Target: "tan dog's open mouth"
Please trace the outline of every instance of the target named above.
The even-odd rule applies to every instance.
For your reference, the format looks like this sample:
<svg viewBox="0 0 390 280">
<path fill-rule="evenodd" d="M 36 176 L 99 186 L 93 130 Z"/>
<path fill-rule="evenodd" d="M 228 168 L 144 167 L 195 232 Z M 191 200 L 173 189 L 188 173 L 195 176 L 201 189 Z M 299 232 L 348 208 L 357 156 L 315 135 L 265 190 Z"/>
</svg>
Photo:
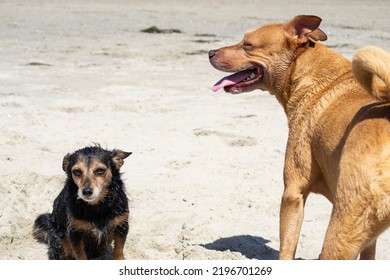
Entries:
<svg viewBox="0 0 390 280">
<path fill-rule="evenodd" d="M 223 88 L 227 92 L 234 94 L 236 94 L 248 91 L 261 82 L 264 72 L 261 67 L 258 68 L 253 68 L 244 70 L 225 77 L 216 83 L 211 89 L 215 92 Z"/>
</svg>

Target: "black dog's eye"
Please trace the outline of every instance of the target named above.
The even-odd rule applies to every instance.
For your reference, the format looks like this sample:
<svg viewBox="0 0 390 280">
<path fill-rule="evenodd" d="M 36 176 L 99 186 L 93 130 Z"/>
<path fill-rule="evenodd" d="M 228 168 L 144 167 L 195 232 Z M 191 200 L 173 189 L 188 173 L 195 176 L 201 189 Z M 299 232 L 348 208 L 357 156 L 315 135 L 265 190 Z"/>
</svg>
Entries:
<svg viewBox="0 0 390 280">
<path fill-rule="evenodd" d="M 98 175 L 103 175 L 105 173 L 106 169 L 104 168 L 99 168 L 97 169 L 96 169 L 94 173 L 96 174 L 94 175 L 100 176 Z"/>
<path fill-rule="evenodd" d="M 76 169 L 72 171 L 72 174 L 76 177 L 81 177 L 82 175 L 82 171 L 78 169 Z"/>
</svg>

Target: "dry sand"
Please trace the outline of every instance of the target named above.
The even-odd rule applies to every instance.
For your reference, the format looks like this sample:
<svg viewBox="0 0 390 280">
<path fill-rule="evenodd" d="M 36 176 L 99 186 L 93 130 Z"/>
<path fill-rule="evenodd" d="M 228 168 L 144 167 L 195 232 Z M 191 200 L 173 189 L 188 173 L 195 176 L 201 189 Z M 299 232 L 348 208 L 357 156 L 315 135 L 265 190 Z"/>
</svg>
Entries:
<svg viewBox="0 0 390 280">
<path fill-rule="evenodd" d="M 118 148 L 134 153 L 125 162 L 122 170 L 131 204 L 131 227 L 125 251 L 127 259 L 276 259 L 278 255 L 278 220 L 280 199 L 283 189 L 282 172 L 287 130 L 286 118 L 281 107 L 271 95 L 260 91 L 236 96 L 211 92 L 210 87 L 224 75 L 212 68 L 208 61 L 207 50 L 238 42 L 245 31 L 271 21 L 285 21 L 298 14 L 315 14 L 323 19 L 322 28 L 329 36 L 326 44 L 350 59 L 357 48 L 370 44 L 390 49 L 390 6 L 387 0 L 367 1 L 279 1 L 275 0 L 247 1 L 198 0 L 194 1 L 64 1 L 35 0 L 31 1 L 1 0 L 0 5 L 0 157 L 0 259 L 47 259 L 45 246 L 37 243 L 31 236 L 32 224 L 37 215 L 52 210 L 52 202 L 62 187 L 65 178 L 61 168 L 62 158 L 67 153 L 96 142 L 111 149 Z M 296 258 L 315 259 L 319 255 L 331 209 L 330 203 L 320 196 L 314 195 L 309 197 Z M 390 235 L 388 231 L 378 240 L 377 259 L 390 259 Z M 148 34 L 139 31 L 152 26 L 162 29 L 179 29 L 181 33 Z"/>
</svg>

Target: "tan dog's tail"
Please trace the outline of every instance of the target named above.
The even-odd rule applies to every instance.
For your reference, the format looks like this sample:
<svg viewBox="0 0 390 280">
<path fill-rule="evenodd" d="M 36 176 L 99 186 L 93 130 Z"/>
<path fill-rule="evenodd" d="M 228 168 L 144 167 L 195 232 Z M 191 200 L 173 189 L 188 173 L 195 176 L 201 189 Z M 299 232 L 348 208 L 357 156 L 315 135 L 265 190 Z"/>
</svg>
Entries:
<svg viewBox="0 0 390 280">
<path fill-rule="evenodd" d="M 371 95 L 380 100 L 385 101 L 390 101 L 390 54 L 382 49 L 375 47 L 371 46 L 367 46 L 358 50 L 353 58 L 352 65 L 352 69 L 355 76 L 358 81 Z"/>
</svg>

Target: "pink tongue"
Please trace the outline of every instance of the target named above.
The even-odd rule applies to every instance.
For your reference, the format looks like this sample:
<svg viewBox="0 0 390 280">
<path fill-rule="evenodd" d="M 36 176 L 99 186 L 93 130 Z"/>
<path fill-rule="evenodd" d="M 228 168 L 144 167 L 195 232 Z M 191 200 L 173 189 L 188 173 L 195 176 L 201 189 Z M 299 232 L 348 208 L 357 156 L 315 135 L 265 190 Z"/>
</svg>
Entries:
<svg viewBox="0 0 390 280">
<path fill-rule="evenodd" d="M 223 78 L 219 81 L 212 87 L 212 91 L 216 92 L 217 91 L 222 88 L 227 86 L 236 84 L 242 81 L 247 77 L 249 76 L 254 72 L 253 69 L 251 70 L 246 70 L 227 76 Z"/>
</svg>

